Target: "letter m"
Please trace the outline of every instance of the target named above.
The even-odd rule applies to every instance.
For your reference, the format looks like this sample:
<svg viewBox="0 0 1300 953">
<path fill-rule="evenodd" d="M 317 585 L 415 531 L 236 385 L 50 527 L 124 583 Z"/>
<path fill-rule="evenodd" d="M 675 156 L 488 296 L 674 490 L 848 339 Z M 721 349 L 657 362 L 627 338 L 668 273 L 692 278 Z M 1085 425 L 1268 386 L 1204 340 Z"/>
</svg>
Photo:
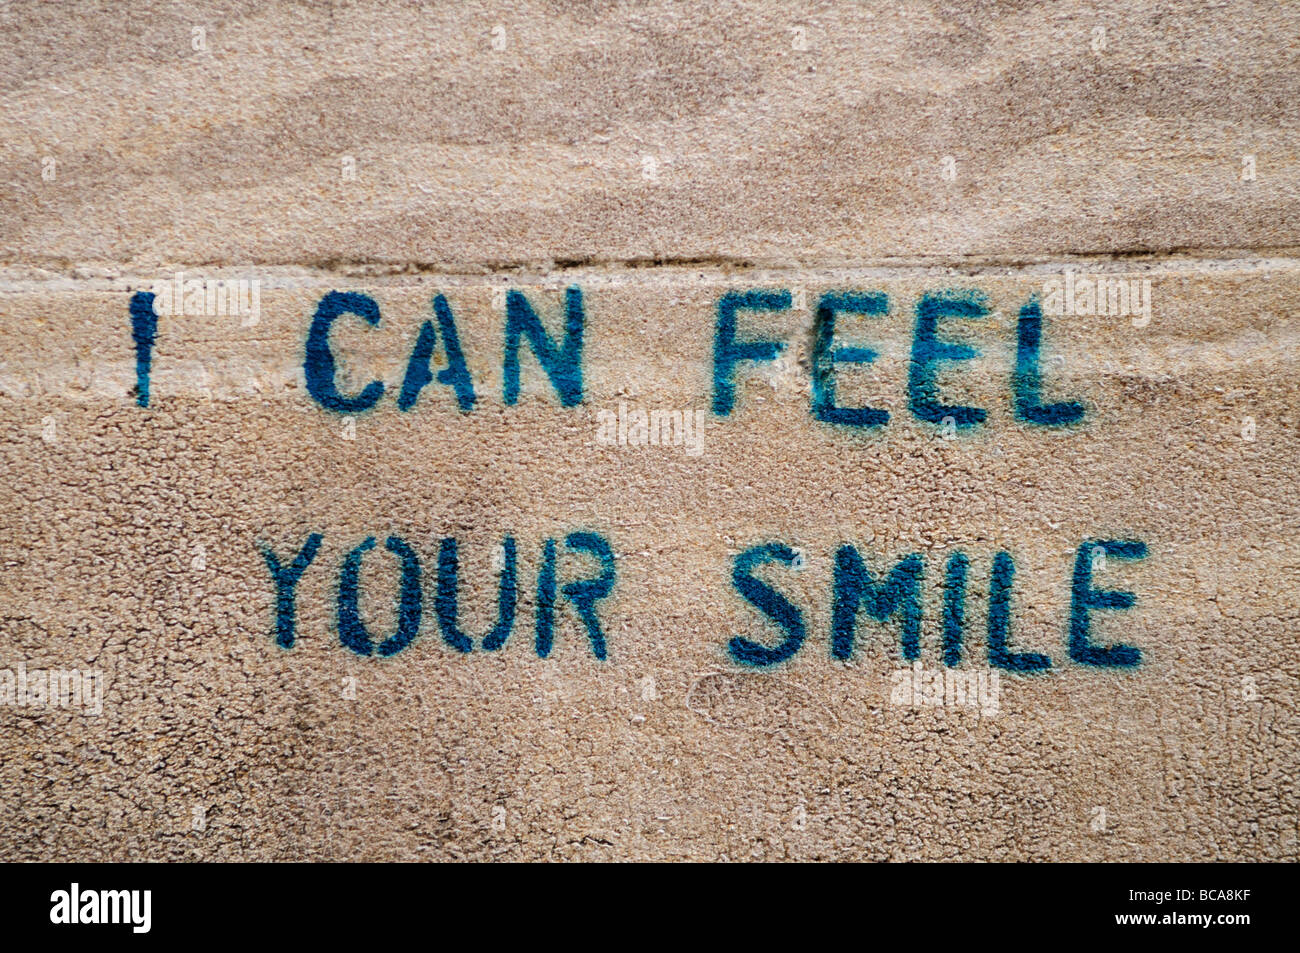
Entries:
<svg viewBox="0 0 1300 953">
<path fill-rule="evenodd" d="M 103 890 L 101 894 L 101 922 L 114 924 L 128 922 L 131 914 L 130 895 L 128 891 L 124 890 L 115 891 Z"/>
<path fill-rule="evenodd" d="M 910 661 L 918 658 L 921 621 L 920 583 L 924 570 L 921 554 L 910 554 L 902 558 L 892 569 L 882 583 L 877 582 L 854 547 L 846 544 L 836 552 L 834 572 L 831 647 L 833 658 L 848 660 L 854 651 L 856 622 L 859 608 L 864 608 L 871 618 L 883 622 L 896 615 L 902 616 L 901 640 L 904 658 Z"/>
</svg>

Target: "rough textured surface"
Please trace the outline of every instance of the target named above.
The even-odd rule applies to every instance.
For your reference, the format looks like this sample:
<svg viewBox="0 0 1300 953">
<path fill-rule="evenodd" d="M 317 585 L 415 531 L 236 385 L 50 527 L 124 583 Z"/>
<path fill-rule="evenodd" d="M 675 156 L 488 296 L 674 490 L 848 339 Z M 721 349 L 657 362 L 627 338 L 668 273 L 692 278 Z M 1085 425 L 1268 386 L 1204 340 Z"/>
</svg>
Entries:
<svg viewBox="0 0 1300 953">
<path fill-rule="evenodd" d="M 764 4 L 539 4 L 507 16 L 485 5 L 158 5 L 128 19 L 112 5 L 6 6 L 0 69 L 0 257 L 0 669 L 100 669 L 104 713 L 0 704 L 0 855 L 7 859 L 573 858 L 1296 859 L 1300 854 L 1296 631 L 1300 621 L 1300 395 L 1296 10 L 1275 4 L 791 6 Z M 840 544 L 853 543 L 879 572 L 908 552 L 924 557 L 922 663 L 940 668 L 944 561 L 957 549 L 970 556 L 965 670 L 984 670 L 993 555 L 1013 555 L 1012 649 L 1050 654 L 1051 672 L 1002 675 L 998 713 L 891 702 L 892 674 L 903 668 L 897 625 L 860 618 L 852 660 L 830 657 L 833 559 Z M 1150 281 L 1151 316 L 1047 315 L 1043 328 L 1044 399 L 1082 401 L 1083 423 L 1047 429 L 1015 419 L 1012 387 L 1019 309 L 1065 269 Z M 922 294 L 978 290 L 992 313 L 942 330 L 981 352 L 940 374 L 945 397 L 989 410 L 983 426 L 953 434 L 908 410 L 908 375 Z M 527 348 L 518 405 L 502 401 L 504 289 L 521 290 L 558 341 L 565 287 L 581 287 L 586 315 L 583 403 L 565 408 Z M 889 409 L 889 424 L 864 433 L 810 415 L 814 310 L 827 290 L 883 291 L 888 315 L 841 321 L 841 335 L 878 351 L 875 364 L 838 366 L 840 403 Z M 551 657 L 533 651 L 536 584 L 545 539 L 561 540 L 560 585 L 591 571 L 561 541 L 578 528 L 602 534 L 617 553 L 615 589 L 598 606 L 609 658 L 597 661 L 570 603 L 561 601 Z M 161 315 L 147 408 L 138 406 L 129 298 L 183 268 L 189 277 L 260 280 L 260 318 Z M 340 644 L 336 608 L 341 565 L 367 536 L 361 608 L 378 638 L 394 631 L 397 584 L 390 534 L 415 547 L 425 572 L 421 635 L 393 658 L 359 657 Z M 1088 538 L 1142 539 L 1145 560 L 1102 560 L 1095 584 L 1138 594 L 1133 609 L 1094 613 L 1093 639 L 1139 646 L 1142 663 L 1126 670 L 1077 664 L 1066 652 L 1077 547 Z M 322 410 L 303 387 L 304 343 L 318 302 L 333 289 L 368 293 L 383 310 L 378 328 L 342 318 L 332 336 L 345 392 L 380 378 L 389 389 L 375 409 L 351 416 Z M 776 540 L 800 551 L 802 570 L 770 565 L 756 573 L 803 610 L 808 640 L 791 660 L 762 671 L 735 664 L 727 648 L 735 634 L 774 645 L 782 636 L 731 584 L 740 552 Z M 439 292 L 451 305 L 479 401 L 466 415 L 436 382 L 404 413 L 394 404 L 417 333 Z M 729 290 L 790 289 L 788 311 L 740 316 L 741 336 L 785 342 L 779 361 L 739 366 L 733 413 L 711 413 L 718 300 Z M 629 408 L 705 411 L 702 450 L 602 445 L 599 414 Z M 314 531 L 324 540 L 298 586 L 296 646 L 276 647 L 276 592 L 260 547 L 288 560 Z M 478 645 L 496 615 L 492 551 L 506 534 L 518 540 L 519 608 L 513 635 L 497 653 Z M 435 616 L 439 540 L 459 539 L 461 621 L 476 649 L 461 655 L 442 641 Z"/>
<path fill-rule="evenodd" d="M 1300 220 L 1295 12 L 1276 3 L 1027 3 L 785 4 L 764 3 L 539 3 L 506 14 L 494 4 L 140 4 L 128 18 L 114 4 L 6 5 L 0 156 L 10 182 L 0 208 L 0 254 L 41 263 L 260 263 L 413 262 L 474 269 L 489 263 L 731 258 L 851 264 L 884 257 L 1035 256 L 1085 252 L 1295 246 Z M 1241 182 L 1241 157 L 1255 154 L 1259 178 Z M 56 183 L 38 176 L 47 154 L 61 164 Z M 340 175 L 344 155 L 355 159 L 355 181 Z M 205 51 L 193 50 L 195 27 L 204 29 Z"/>
</svg>

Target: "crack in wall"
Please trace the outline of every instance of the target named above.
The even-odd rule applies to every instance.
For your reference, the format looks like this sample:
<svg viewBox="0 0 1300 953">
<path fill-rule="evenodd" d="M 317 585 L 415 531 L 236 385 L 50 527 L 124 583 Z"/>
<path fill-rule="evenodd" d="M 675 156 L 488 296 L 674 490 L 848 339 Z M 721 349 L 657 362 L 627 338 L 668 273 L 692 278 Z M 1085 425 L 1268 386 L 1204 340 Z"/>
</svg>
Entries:
<svg viewBox="0 0 1300 953">
<path fill-rule="evenodd" d="M 135 263 L 49 261 L 43 265 L 13 262 L 0 264 L 0 293 L 30 291 L 128 291 L 146 287 L 181 270 L 191 277 L 253 276 L 262 280 L 268 288 L 310 285 L 344 278 L 355 281 L 434 278 L 458 284 L 491 284 L 495 279 L 537 282 L 574 280 L 577 276 L 645 280 L 660 274 L 679 281 L 685 272 L 698 271 L 703 278 L 746 274 L 752 280 L 766 280 L 780 275 L 815 274 L 817 278 L 983 277 L 1032 276 L 1069 269 L 1109 274 L 1164 271 L 1178 273 L 1235 270 L 1292 270 L 1300 260 L 1300 246 L 1252 249 L 1184 249 L 1173 252 L 1078 253 L 1035 257 L 950 256 L 849 259 L 808 261 L 727 257 L 599 259 L 559 259 L 550 261 L 426 263 L 328 259 L 295 263 L 271 262 L 237 264 L 213 261 L 146 265 Z"/>
</svg>

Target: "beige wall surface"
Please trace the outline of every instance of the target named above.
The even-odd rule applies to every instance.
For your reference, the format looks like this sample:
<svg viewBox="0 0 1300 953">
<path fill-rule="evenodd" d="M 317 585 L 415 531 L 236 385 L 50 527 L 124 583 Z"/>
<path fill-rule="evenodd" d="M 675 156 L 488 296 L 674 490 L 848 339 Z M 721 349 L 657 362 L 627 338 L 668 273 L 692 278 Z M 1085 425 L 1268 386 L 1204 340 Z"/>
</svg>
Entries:
<svg viewBox="0 0 1300 953">
<path fill-rule="evenodd" d="M 0 857 L 7 859 L 678 859 L 1296 860 L 1300 855 L 1297 634 L 1300 630 L 1299 108 L 1298 10 L 1283 4 L 534 4 L 282 4 L 3 5 L 0 18 L 0 774 Z M 857 612 L 853 652 L 834 653 L 846 545 L 878 580 L 910 556 L 918 565 L 919 669 L 905 655 L 902 619 Z M 350 293 L 327 338 L 341 395 L 383 384 L 373 407 L 330 408 L 320 395 L 322 311 Z M 727 301 L 764 293 L 773 307 L 737 310 L 735 341 L 773 343 L 775 358 L 725 365 Z M 285 567 L 316 533 L 320 542 L 296 585 L 291 646 L 267 553 Z M 488 650 L 509 538 L 515 544 L 516 614 L 504 646 Z M 833 382 L 839 406 L 886 410 L 889 422 L 867 428 L 817 418 L 818 381 Z M 946 574 L 958 552 L 967 558 L 962 656 L 944 665 L 956 588 Z M 509 327 L 530 313 L 558 354 L 522 338 L 517 401 L 511 397 Z M 1026 418 L 1027 370 L 1039 370 L 1038 404 L 1075 404 L 1079 420 L 1049 425 Z M 638 414 L 690 423 L 679 442 L 638 445 Z M 457 540 L 460 652 L 444 634 L 451 538 Z M 432 335 L 431 382 L 399 407 L 421 336 Z M 973 427 L 920 405 L 928 367 L 939 402 L 986 411 Z M 459 365 L 440 316 L 454 323 L 474 403 L 462 410 L 447 370 Z M 787 659 L 757 666 L 735 648 L 789 646 L 791 612 L 805 637 Z M 936 306 L 938 346 L 967 345 L 967 357 L 927 364 L 925 319 Z M 830 304 L 857 295 L 880 313 L 838 313 L 834 339 L 818 338 Z M 1012 651 L 1051 658 L 1035 673 L 998 665 L 997 631 Z M 357 566 L 358 611 L 371 645 L 349 644 L 349 565 Z M 595 541 L 609 545 L 608 577 L 584 623 L 582 585 L 603 570 Z M 1080 605 L 1100 591 L 1133 593 L 1130 608 Z M 565 335 L 566 303 L 581 299 L 582 345 Z M 409 623 L 412 640 L 384 658 L 378 647 Z M 742 568 L 763 546 L 789 556 Z M 720 380 L 734 381 L 734 407 L 718 405 Z M 582 384 L 565 392 L 566 353 Z M 1086 615 L 1090 644 L 1070 639 Z"/>
</svg>

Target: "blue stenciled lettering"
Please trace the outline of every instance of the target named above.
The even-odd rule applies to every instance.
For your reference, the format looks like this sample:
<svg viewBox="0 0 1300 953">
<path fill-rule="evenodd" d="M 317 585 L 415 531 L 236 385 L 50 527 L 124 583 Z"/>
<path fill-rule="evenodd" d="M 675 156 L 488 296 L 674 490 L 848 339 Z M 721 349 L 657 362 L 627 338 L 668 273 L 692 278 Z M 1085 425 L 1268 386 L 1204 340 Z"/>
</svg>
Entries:
<svg viewBox="0 0 1300 953">
<path fill-rule="evenodd" d="M 369 409 L 379 400 L 385 390 L 383 382 L 372 381 L 356 396 L 348 397 L 338 392 L 335 379 L 336 364 L 329 342 L 330 330 L 335 320 L 345 314 L 355 314 L 372 326 L 378 326 L 381 318 L 379 307 L 371 296 L 358 293 L 332 291 L 323 297 L 318 306 L 310 327 L 305 349 L 304 372 L 308 392 L 325 409 L 343 413 L 352 413 Z"/>
<path fill-rule="evenodd" d="M 714 392 L 712 406 L 715 415 L 728 416 L 734 405 L 734 367 L 741 361 L 771 361 L 784 349 L 785 343 L 771 340 L 736 341 L 737 310 L 778 311 L 788 309 L 792 300 L 790 291 L 769 291 L 727 292 L 718 300 L 714 350 Z"/>
<path fill-rule="evenodd" d="M 770 666 L 789 659 L 799 650 L 806 638 L 806 628 L 801 610 L 780 593 L 752 575 L 754 569 L 766 563 L 778 562 L 788 566 L 793 565 L 797 557 L 794 551 L 784 544 L 775 543 L 752 547 L 736 557 L 732 575 L 733 585 L 740 595 L 771 619 L 785 634 L 784 639 L 773 648 L 739 636 L 732 637 L 729 644 L 730 655 L 738 663 L 755 666 Z"/>
</svg>

